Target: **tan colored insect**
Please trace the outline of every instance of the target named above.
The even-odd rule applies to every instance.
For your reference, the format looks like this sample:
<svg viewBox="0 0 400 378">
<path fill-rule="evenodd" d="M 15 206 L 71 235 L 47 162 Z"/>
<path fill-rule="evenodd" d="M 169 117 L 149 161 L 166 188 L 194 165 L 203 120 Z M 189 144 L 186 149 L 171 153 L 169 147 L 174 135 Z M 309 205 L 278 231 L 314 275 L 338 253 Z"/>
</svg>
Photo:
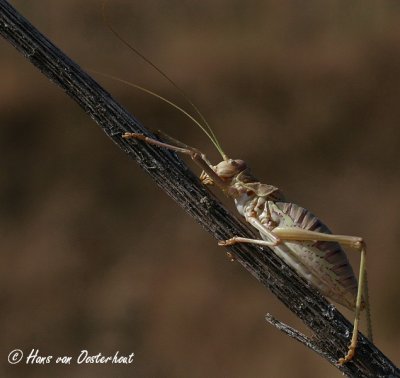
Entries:
<svg viewBox="0 0 400 378">
<path fill-rule="evenodd" d="M 212 165 L 203 153 L 174 140 L 174 144 L 165 143 L 136 133 L 124 133 L 123 139 L 134 139 L 190 156 L 203 171 L 199 177 L 204 185 L 215 185 L 233 199 L 240 215 L 260 233 L 260 239 L 250 239 L 236 235 L 229 239 L 218 242 L 219 246 L 227 246 L 239 243 L 248 243 L 269 247 L 301 276 L 313 285 L 325 296 L 355 312 L 354 326 L 351 341 L 346 355 L 337 362 L 343 364 L 351 360 L 354 356 L 357 344 L 360 315 L 361 310 L 366 308 L 369 337 L 372 341 L 372 333 L 366 275 L 366 245 L 361 237 L 332 234 L 328 228 L 314 215 L 306 209 L 285 199 L 279 189 L 271 185 L 261 183 L 251 172 L 244 160 L 228 158 L 211 128 L 199 110 L 180 88 L 162 71 L 134 47 L 126 42 L 112 27 L 105 18 L 105 22 L 113 33 L 127 46 L 168 80 L 182 95 L 200 117 L 200 121 L 183 109 L 161 96 L 137 85 L 112 77 L 161 99 L 181 111 L 203 130 L 218 150 L 223 160 L 216 165 Z M 357 250 L 361 256 L 358 283 L 342 246 Z"/>
<path fill-rule="evenodd" d="M 360 311 L 367 305 L 368 324 L 370 324 L 370 315 L 366 285 L 366 250 L 364 240 L 360 237 L 332 234 L 326 226 L 314 215 L 306 209 L 285 200 L 279 189 L 270 185 L 260 183 L 253 175 L 243 160 L 229 158 L 223 153 L 223 160 L 215 166 L 211 165 L 204 154 L 194 148 L 176 146 L 158 141 L 137 133 L 125 133 L 122 138 L 129 139 L 137 139 L 157 146 L 188 155 L 203 169 L 200 179 L 206 186 L 214 184 L 234 200 L 238 211 L 250 225 L 259 231 L 261 239 L 252 239 L 236 236 L 218 243 L 221 247 L 241 243 L 250 243 L 269 247 L 283 260 L 314 286 L 325 296 L 355 312 L 355 317 L 352 338 L 347 354 L 339 360 L 340 365 L 352 360 L 356 349 Z M 360 251 L 361 257 L 358 284 L 346 255 L 340 245 Z M 372 338 L 371 326 L 369 325 L 369 338 Z"/>
</svg>

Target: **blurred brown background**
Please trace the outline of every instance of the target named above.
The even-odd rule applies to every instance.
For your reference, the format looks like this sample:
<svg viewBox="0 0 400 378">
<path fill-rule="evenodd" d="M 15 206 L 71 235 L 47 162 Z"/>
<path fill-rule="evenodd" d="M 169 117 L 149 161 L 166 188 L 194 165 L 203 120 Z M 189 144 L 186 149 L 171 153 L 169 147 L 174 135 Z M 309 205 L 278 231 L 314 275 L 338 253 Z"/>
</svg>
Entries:
<svg viewBox="0 0 400 378">
<path fill-rule="evenodd" d="M 298 328 L 302 325 L 269 293 L 237 264 L 231 264 L 213 240 L 145 176 L 62 91 L 49 82 L 6 42 L 1 42 L 0 140 L 1 158 L 0 191 L 0 293 L 1 375 L 11 377 L 100 377 L 224 377 L 338 377 L 340 372 L 264 322 L 266 311 Z M 260 180 L 280 187 L 293 202 L 299 203 L 313 211 L 337 233 L 365 236 L 369 247 L 368 266 L 376 343 L 395 363 L 400 363 L 400 298 L 399 277 L 400 178 L 399 169 L 400 145 L 400 6 L 398 2 L 332 1 L 120 1 L 109 2 L 108 15 L 115 27 L 165 71 L 194 99 L 210 121 L 228 154 L 247 160 Z M 102 22 L 99 1 L 46 0 L 31 2 L 16 0 L 12 3 L 35 25 L 81 66 L 113 74 L 151 89 L 181 104 L 186 105 L 170 85 L 117 41 Z M 102 84 L 149 128 L 160 129 L 206 152 L 214 160 L 219 159 L 209 141 L 180 114 L 159 101 L 133 89 L 100 77 Z M 14 347 L 29 352 L 31 348 L 40 348 L 40 355 L 77 356 L 84 347 L 92 353 L 136 353 L 133 366 L 98 365 L 44 366 L 9 365 L 5 358 Z M 349 251 L 356 270 L 360 259 Z"/>
</svg>

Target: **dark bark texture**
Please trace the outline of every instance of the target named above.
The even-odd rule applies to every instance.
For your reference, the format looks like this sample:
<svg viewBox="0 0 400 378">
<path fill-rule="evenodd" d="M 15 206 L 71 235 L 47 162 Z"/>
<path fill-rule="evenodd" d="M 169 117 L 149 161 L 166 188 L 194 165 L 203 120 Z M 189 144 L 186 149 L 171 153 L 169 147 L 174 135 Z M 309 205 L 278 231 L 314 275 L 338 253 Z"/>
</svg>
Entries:
<svg viewBox="0 0 400 378">
<path fill-rule="evenodd" d="M 204 187 L 187 166 L 173 153 L 141 142 L 127 141 L 120 136 L 125 132 L 136 132 L 151 136 L 149 132 L 111 97 L 108 93 L 75 63 L 64 54 L 4 0 L 0 0 L 0 29 L 2 36 L 20 52 L 49 79 L 61 88 L 103 129 L 107 136 L 142 167 L 164 191 L 206 230 L 218 240 L 226 239 L 234 235 L 252 236 L 249 230 L 225 209 Z M 359 343 L 354 360 L 343 366 L 337 365 L 337 360 L 345 355 L 352 331 L 352 324 L 346 319 L 314 289 L 308 285 L 291 269 L 282 262 L 272 251 L 249 245 L 237 245 L 229 249 L 237 261 L 262 284 L 271 291 L 294 313 L 307 325 L 313 334 L 312 339 L 307 337 L 268 316 L 267 321 L 310 348 L 349 377 L 400 377 L 400 371 L 388 358 L 360 333 Z"/>
</svg>

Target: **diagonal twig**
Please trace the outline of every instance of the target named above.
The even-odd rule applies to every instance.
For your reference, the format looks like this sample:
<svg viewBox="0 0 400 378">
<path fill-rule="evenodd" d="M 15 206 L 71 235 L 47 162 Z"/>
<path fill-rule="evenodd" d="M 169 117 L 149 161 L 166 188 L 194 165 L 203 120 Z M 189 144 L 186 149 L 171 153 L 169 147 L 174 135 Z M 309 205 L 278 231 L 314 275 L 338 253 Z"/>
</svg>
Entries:
<svg viewBox="0 0 400 378">
<path fill-rule="evenodd" d="M 313 340 L 292 327 L 274 318 L 271 314 L 267 313 L 265 316 L 266 321 L 273 326 L 285 334 L 301 343 L 312 350 L 318 354 L 323 355 L 324 353 Z M 330 360 L 334 365 L 336 362 L 335 360 L 331 360 L 331 356 L 327 355 L 325 357 Z"/>
</svg>

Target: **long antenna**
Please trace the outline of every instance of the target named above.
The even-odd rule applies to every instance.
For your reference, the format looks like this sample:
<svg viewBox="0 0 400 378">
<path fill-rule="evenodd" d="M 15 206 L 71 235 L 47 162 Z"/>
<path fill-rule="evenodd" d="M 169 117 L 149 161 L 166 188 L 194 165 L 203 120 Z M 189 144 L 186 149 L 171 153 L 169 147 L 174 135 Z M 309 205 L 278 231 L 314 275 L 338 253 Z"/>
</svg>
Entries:
<svg viewBox="0 0 400 378">
<path fill-rule="evenodd" d="M 210 139 L 214 145 L 223 157 L 226 156 L 218 144 L 214 140 L 210 134 L 200 122 L 189 113 L 185 110 L 173 102 L 166 98 L 148 89 L 141 86 L 115 76 L 103 73 L 95 70 L 89 69 L 88 71 L 122 83 L 135 88 L 159 99 L 163 101 L 176 109 L 187 117 L 199 127 Z"/>
<path fill-rule="evenodd" d="M 203 115 L 198 108 L 188 96 L 183 89 L 176 84 L 170 77 L 142 53 L 122 37 L 107 18 L 106 9 L 107 0 L 104 0 L 102 4 L 102 16 L 105 24 L 118 40 L 122 43 L 159 73 L 162 76 L 178 91 L 185 100 L 194 110 L 198 114 L 202 121 L 203 125 L 187 112 L 175 104 L 159 95 L 151 91 L 137 85 L 118 78 L 109 76 L 109 77 L 134 87 L 152 95 L 170 104 L 190 118 L 206 134 L 213 143 L 221 155 L 224 160 L 228 159 L 221 146 L 214 132 L 204 116 Z"/>
</svg>

